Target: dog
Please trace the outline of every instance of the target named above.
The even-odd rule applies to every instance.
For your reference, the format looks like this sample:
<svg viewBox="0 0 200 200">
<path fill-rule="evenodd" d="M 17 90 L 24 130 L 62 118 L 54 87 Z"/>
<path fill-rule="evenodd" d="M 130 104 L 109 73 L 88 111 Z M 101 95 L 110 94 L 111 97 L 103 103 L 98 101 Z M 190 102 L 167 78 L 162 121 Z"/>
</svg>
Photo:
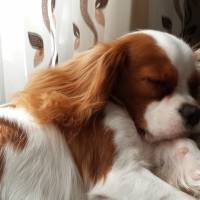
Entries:
<svg viewBox="0 0 200 200">
<path fill-rule="evenodd" d="M 17 200 L 21 199 L 40 200 L 83 200 L 87 199 L 144 200 L 192 200 L 200 194 L 200 153 L 195 142 L 185 137 L 191 134 L 198 134 L 200 130 L 200 109 L 197 102 L 197 92 L 199 84 L 199 77 L 195 67 L 195 58 L 191 49 L 185 42 L 167 33 L 150 30 L 141 30 L 121 37 L 107 44 L 100 43 L 93 48 L 77 55 L 65 63 L 53 68 L 38 70 L 32 77 L 24 89 L 16 95 L 8 105 L 0 106 L 0 194 L 2 200 Z"/>
</svg>

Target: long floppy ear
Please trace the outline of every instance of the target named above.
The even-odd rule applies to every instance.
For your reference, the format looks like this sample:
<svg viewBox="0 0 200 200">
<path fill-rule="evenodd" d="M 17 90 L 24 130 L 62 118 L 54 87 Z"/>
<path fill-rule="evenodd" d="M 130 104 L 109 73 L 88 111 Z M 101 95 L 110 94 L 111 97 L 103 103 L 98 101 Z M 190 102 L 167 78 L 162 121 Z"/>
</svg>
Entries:
<svg viewBox="0 0 200 200">
<path fill-rule="evenodd" d="M 40 119 L 41 122 L 49 123 L 50 122 L 61 121 L 77 123 L 81 123 L 87 121 L 91 116 L 91 115 L 100 110 L 104 107 L 109 97 L 111 91 L 120 69 L 120 67 L 124 65 L 126 54 L 125 49 L 116 43 L 111 45 L 99 44 L 93 48 L 76 56 L 67 62 L 55 68 L 40 71 L 34 75 L 23 92 L 18 97 L 17 103 L 28 106 L 29 110 Z"/>
<path fill-rule="evenodd" d="M 125 51 L 117 46 L 102 46 L 100 45 L 95 48 L 89 52 L 88 57 L 88 61 L 86 56 L 81 56 L 80 64 L 83 60 L 83 66 L 81 63 L 80 67 L 83 71 L 82 77 L 80 77 L 80 81 L 82 82 L 83 86 L 83 99 L 84 104 L 81 106 L 83 110 L 91 110 L 91 112 L 97 111 L 101 109 L 105 104 L 109 97 L 111 91 L 119 72 L 121 67 L 125 64 Z"/>
</svg>

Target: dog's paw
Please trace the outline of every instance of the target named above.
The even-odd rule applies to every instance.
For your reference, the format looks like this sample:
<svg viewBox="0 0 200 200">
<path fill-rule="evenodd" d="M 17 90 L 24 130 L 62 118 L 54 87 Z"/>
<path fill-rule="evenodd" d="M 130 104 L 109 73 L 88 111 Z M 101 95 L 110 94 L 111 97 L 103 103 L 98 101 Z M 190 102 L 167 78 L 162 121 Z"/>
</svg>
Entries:
<svg viewBox="0 0 200 200">
<path fill-rule="evenodd" d="M 182 164 L 182 171 L 180 168 L 180 178 L 177 177 L 177 180 L 180 182 L 177 184 L 181 185 L 179 187 L 184 189 L 187 192 L 195 196 L 196 197 L 200 198 L 200 152 L 197 148 L 196 145 L 192 146 L 190 144 L 190 147 L 188 147 L 188 151 L 182 158 L 182 162 L 180 160 L 180 165 Z"/>
<path fill-rule="evenodd" d="M 161 143 L 157 150 L 157 155 L 159 162 L 157 162 L 156 174 L 165 181 L 181 190 L 190 194 L 196 197 L 200 198 L 200 151 L 197 146 L 192 140 L 188 139 L 178 139 L 173 141 Z"/>
<path fill-rule="evenodd" d="M 171 183 L 182 190 L 196 197 L 200 198 L 200 152 L 196 144 L 192 141 L 188 139 L 180 139 L 176 141 L 175 141 L 173 149 L 175 150 L 174 155 L 173 153 L 171 154 L 175 157 L 173 159 L 173 163 L 174 167 L 173 172 L 171 175 Z"/>
</svg>

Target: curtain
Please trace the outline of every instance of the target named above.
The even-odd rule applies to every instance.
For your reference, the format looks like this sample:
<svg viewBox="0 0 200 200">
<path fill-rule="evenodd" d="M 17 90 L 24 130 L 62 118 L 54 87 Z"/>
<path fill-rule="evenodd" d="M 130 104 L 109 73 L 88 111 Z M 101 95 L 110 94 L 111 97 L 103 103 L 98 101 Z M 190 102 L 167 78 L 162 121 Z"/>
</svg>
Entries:
<svg viewBox="0 0 200 200">
<path fill-rule="evenodd" d="M 111 41 L 117 37 L 134 30 L 148 28 L 166 31 L 182 37 L 187 41 L 193 45 L 198 43 L 199 39 L 199 22 L 198 18 L 200 5 L 199 0 L 109 0 L 23 0 L 19 1 L 11 0 L 0 0 L 0 103 L 8 101 L 11 96 L 17 91 L 23 88 L 30 75 L 35 68 L 48 67 L 54 67 L 57 63 L 61 63 L 70 58 L 77 53 L 90 48 L 100 41 Z"/>
</svg>

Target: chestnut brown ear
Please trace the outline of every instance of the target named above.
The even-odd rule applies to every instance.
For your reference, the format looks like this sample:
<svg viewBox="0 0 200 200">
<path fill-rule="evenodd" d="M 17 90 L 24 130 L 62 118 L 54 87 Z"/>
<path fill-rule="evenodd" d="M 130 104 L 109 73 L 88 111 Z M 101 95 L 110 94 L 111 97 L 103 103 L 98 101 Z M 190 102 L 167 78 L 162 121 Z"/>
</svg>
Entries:
<svg viewBox="0 0 200 200">
<path fill-rule="evenodd" d="M 81 114 L 84 119 L 89 119 L 90 116 L 97 111 L 101 110 L 105 105 L 110 95 L 112 89 L 121 67 L 124 65 L 126 55 L 125 51 L 116 45 L 109 45 L 99 44 L 97 46 L 85 53 L 84 53 L 77 58 L 75 58 L 75 62 L 77 66 L 78 73 L 82 72 L 81 73 L 78 80 L 78 85 L 81 85 L 81 90 L 78 91 L 76 95 L 79 97 L 75 103 L 77 107 L 77 112 Z"/>
<path fill-rule="evenodd" d="M 102 109 L 109 97 L 111 91 L 120 69 L 120 67 L 124 65 L 126 53 L 119 45 L 115 44 L 108 45 L 104 44 L 99 44 L 91 49 L 76 56 L 67 62 L 55 68 L 40 71 L 34 75 L 23 92 L 18 97 L 18 104 L 25 105 L 42 122 L 47 123 L 56 121 L 60 121 L 80 123 L 88 120 L 92 114 Z"/>
<path fill-rule="evenodd" d="M 91 75 L 90 83 L 89 87 L 86 91 L 85 100 L 89 103 L 88 107 L 92 107 L 91 106 L 96 104 L 95 108 L 94 106 L 94 111 L 97 110 L 101 109 L 101 108 L 105 103 L 108 99 L 110 95 L 110 93 L 117 78 L 119 72 L 122 66 L 124 65 L 125 61 L 125 54 L 124 50 L 119 48 L 115 46 L 112 46 L 104 52 L 102 52 L 102 55 L 98 58 L 97 59 L 95 63 L 90 62 L 90 64 L 94 71 Z M 95 55 L 90 55 L 93 56 Z"/>
</svg>

